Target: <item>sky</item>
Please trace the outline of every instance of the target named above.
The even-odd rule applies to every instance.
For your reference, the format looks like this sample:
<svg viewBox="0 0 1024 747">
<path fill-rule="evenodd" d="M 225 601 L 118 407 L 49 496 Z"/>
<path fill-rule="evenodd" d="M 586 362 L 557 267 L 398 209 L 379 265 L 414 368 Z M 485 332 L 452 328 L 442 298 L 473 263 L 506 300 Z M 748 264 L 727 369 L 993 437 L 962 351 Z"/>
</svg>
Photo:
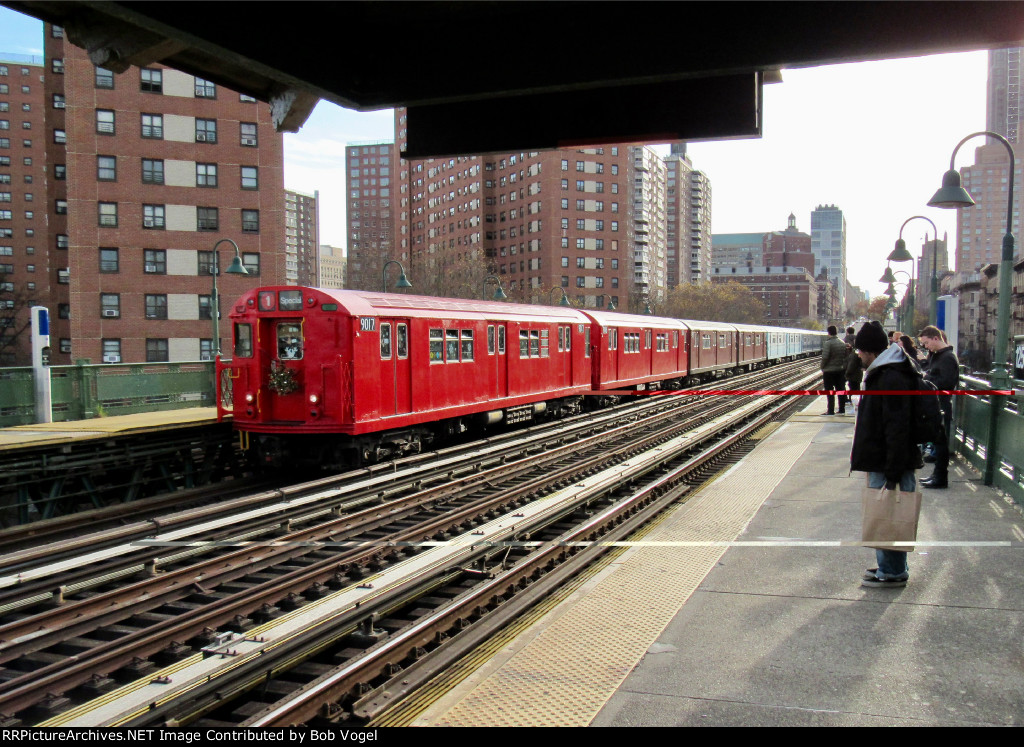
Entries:
<svg viewBox="0 0 1024 747">
<path fill-rule="evenodd" d="M 956 211 L 928 208 L 926 203 L 939 187 L 954 147 L 965 136 L 984 129 L 987 54 L 976 52 L 788 70 L 783 71 L 783 83 L 764 86 L 762 138 L 688 143 L 687 150 L 694 167 L 708 174 L 712 187 L 712 232 L 717 233 L 749 233 L 783 230 L 792 211 L 799 230 L 810 234 L 810 212 L 820 205 L 835 205 L 843 211 L 847 226 L 847 264 L 850 281 L 875 296 L 886 290 L 879 280 L 905 220 L 920 214 L 933 220 L 941 234 L 949 232 L 951 256 L 955 249 Z M 389 110 L 360 114 L 321 100 L 299 133 L 284 135 L 285 187 L 307 193 L 319 192 L 321 243 L 346 246 L 344 147 L 351 142 L 393 140 L 393 113 Z M 0 6 L 0 52 L 42 55 L 41 23 Z M 902 232 L 909 250 L 919 257 L 929 223 L 913 219 Z M 980 137 L 961 148 L 956 168 L 973 163 L 973 149 L 985 141 Z M 651 144 L 665 154 L 668 148 Z"/>
</svg>

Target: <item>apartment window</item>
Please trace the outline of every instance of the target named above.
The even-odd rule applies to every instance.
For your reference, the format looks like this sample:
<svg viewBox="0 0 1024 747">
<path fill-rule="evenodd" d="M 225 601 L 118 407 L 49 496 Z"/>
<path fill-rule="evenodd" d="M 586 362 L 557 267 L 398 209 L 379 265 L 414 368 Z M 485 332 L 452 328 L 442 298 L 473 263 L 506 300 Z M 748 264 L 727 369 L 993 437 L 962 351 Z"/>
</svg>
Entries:
<svg viewBox="0 0 1024 747">
<path fill-rule="evenodd" d="M 581 276 L 577 276 L 576 279 L 576 286 L 580 288 L 581 288 L 585 287 L 585 278 Z"/>
<path fill-rule="evenodd" d="M 31 122 L 29 121 L 23 121 L 22 125 L 24 130 L 30 130 L 31 128 Z M 28 106 L 27 104 L 23 106 Z"/>
<path fill-rule="evenodd" d="M 259 233 L 260 228 L 259 223 L 259 210 L 243 210 L 241 211 L 242 221 L 242 231 L 246 233 Z"/>
<path fill-rule="evenodd" d="M 256 253 L 242 253 L 242 259 L 243 265 L 250 275 L 260 275 L 260 255 Z"/>
<path fill-rule="evenodd" d="M 62 250 L 68 249 L 69 245 L 69 239 L 68 235 L 64 234 L 56 234 L 56 248 Z"/>
<path fill-rule="evenodd" d="M 99 134 L 111 135 L 115 134 L 115 114 L 114 110 L 96 109 L 96 132 Z"/>
<path fill-rule="evenodd" d="M 70 338 L 60 338 L 59 343 L 59 352 L 63 354 L 71 354 L 72 351 Z"/>
<path fill-rule="evenodd" d="M 166 250 L 144 249 L 144 273 L 149 274 L 166 274 Z"/>
<path fill-rule="evenodd" d="M 202 187 L 213 188 L 217 187 L 217 165 L 212 163 L 196 163 L 196 180 L 197 186 Z"/>
<path fill-rule="evenodd" d="M 119 294 L 102 293 L 101 296 L 101 316 L 108 318 L 120 318 L 120 298 Z"/>
<path fill-rule="evenodd" d="M 561 287 L 566 288 L 564 287 L 569 287 L 569 280 L 568 276 L 561 276 Z"/>
<path fill-rule="evenodd" d="M 145 294 L 145 319 L 167 319 L 167 298 L 166 294 Z"/>
<path fill-rule="evenodd" d="M 101 273 L 119 273 L 119 248 L 107 248 L 101 247 L 99 250 L 99 269 Z"/>
<path fill-rule="evenodd" d="M 217 143 L 216 119 L 201 119 L 197 118 L 195 121 L 195 138 L 196 142 Z"/>
<path fill-rule="evenodd" d="M 121 359 L 121 340 L 118 338 L 104 338 L 102 341 L 102 359 L 104 363 L 119 363 Z"/>
<path fill-rule="evenodd" d="M 245 94 L 239 94 L 239 102 L 254 103 L 258 100 L 256 98 Z"/>
<path fill-rule="evenodd" d="M 144 114 L 141 115 L 141 137 L 149 139 L 163 139 L 162 115 L 158 114 Z"/>
<path fill-rule="evenodd" d="M 66 105 L 66 100 L 64 95 L 58 94 L 53 94 L 52 99 L 52 104 L 53 108 L 58 109 L 64 109 Z"/>
<path fill-rule="evenodd" d="M 70 319 L 71 315 L 70 308 L 70 304 L 60 303 L 62 304 L 58 304 L 58 318 L 63 319 Z"/>
<path fill-rule="evenodd" d="M 213 275 L 213 271 L 214 253 L 211 251 L 197 251 L 197 274 L 201 276 Z"/>
<path fill-rule="evenodd" d="M 165 338 L 159 339 L 147 338 L 146 343 L 146 358 L 147 362 L 168 362 L 169 358 L 168 349 L 168 340 Z"/>
<path fill-rule="evenodd" d="M 57 58 L 52 59 L 52 72 L 56 74 L 64 74 L 64 64 L 63 59 Z"/>
<path fill-rule="evenodd" d="M 577 199 L 576 202 L 576 210 L 580 211 L 585 210 L 585 200 L 581 199 Z"/>
<path fill-rule="evenodd" d="M 577 257 L 576 260 L 576 267 L 579 268 L 584 268 L 585 266 L 585 258 L 583 257 Z"/>
<path fill-rule="evenodd" d="M 257 167 L 251 166 L 241 166 L 241 189 L 253 190 L 258 189 L 258 172 Z"/>
<path fill-rule="evenodd" d="M 114 74 L 112 71 L 99 67 L 95 67 L 95 87 L 99 89 L 114 89 Z"/>
<path fill-rule="evenodd" d="M 57 144 L 66 144 L 67 140 L 66 131 L 61 129 L 54 129 L 54 142 Z"/>
<path fill-rule="evenodd" d="M 576 226 L 577 230 L 586 230 L 586 226 L 585 219 L 576 219 Z"/>
<path fill-rule="evenodd" d="M 68 211 L 68 205 L 67 200 L 63 199 L 55 199 L 55 212 L 58 214 L 66 215 Z"/>
<path fill-rule="evenodd" d="M 198 318 L 202 320 L 212 320 L 211 301 L 211 295 L 198 295 Z"/>
<path fill-rule="evenodd" d="M 13 220 L 13 211 L 9 210 L 0 210 L 0 220 Z"/>
<path fill-rule="evenodd" d="M 66 180 L 66 165 L 62 164 L 56 164 L 54 167 L 54 178 L 57 180 Z"/>
<path fill-rule="evenodd" d="M 583 238 L 577 238 L 576 241 L 576 248 L 579 250 L 585 249 L 585 239 Z"/>
<path fill-rule="evenodd" d="M 116 156 L 101 155 L 97 157 L 97 181 L 116 181 Z"/>
<path fill-rule="evenodd" d="M 576 164 L 576 171 L 579 172 L 583 172 L 585 168 L 584 162 L 582 161 L 577 161 Z"/>
<path fill-rule="evenodd" d="M 155 159 L 144 159 L 142 161 L 142 182 L 149 184 L 164 184 L 164 164 L 163 160 Z"/>
<path fill-rule="evenodd" d="M 143 205 L 143 227 L 147 229 L 152 229 L 163 230 L 165 227 L 165 205 Z"/>
<path fill-rule="evenodd" d="M 58 271 L 58 284 L 69 284 L 70 280 L 70 272 L 69 268 L 59 268 Z"/>
<path fill-rule="evenodd" d="M 257 127 L 256 123 L 240 122 L 240 142 L 242 146 L 253 147 L 257 147 Z"/>
<path fill-rule="evenodd" d="M 142 69 L 140 72 L 141 76 L 140 81 L 140 90 L 144 92 L 158 93 L 162 93 L 162 70 L 152 69 Z"/>
<path fill-rule="evenodd" d="M 216 87 L 213 82 L 196 77 L 195 80 L 195 85 L 194 89 L 195 93 L 195 97 L 199 98 L 216 99 Z"/>
<path fill-rule="evenodd" d="M 55 25 L 51 27 L 51 34 L 53 38 L 63 38 L 64 34 L 64 31 L 62 27 Z"/>
<path fill-rule="evenodd" d="M 560 202 L 561 209 L 566 210 L 564 209 L 568 209 L 569 203 L 568 198 L 562 198 Z"/>
<path fill-rule="evenodd" d="M 219 230 L 218 209 L 213 207 L 197 207 L 197 230 L 202 231 L 214 231 Z"/>
</svg>

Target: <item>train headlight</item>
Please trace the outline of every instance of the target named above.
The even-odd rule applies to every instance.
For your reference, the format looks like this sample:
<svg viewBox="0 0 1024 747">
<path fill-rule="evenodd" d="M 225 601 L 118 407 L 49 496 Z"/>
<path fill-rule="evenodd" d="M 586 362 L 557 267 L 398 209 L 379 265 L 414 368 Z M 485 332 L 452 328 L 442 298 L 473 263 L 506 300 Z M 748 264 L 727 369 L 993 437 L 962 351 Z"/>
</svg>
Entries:
<svg viewBox="0 0 1024 747">
<path fill-rule="evenodd" d="M 247 403 L 250 403 L 254 401 L 254 395 L 251 393 L 249 393 L 245 395 L 245 399 Z"/>
<path fill-rule="evenodd" d="M 317 394 L 314 394 L 310 395 L 309 400 L 311 404 L 316 404 L 319 400 L 319 398 Z"/>
</svg>

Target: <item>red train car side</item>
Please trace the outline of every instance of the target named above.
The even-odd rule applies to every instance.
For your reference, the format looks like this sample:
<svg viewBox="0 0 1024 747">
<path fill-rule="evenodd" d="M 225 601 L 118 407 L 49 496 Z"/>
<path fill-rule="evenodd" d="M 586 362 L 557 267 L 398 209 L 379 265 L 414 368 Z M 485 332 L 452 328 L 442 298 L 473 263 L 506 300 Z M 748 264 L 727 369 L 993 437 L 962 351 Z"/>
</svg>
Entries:
<svg viewBox="0 0 1024 747">
<path fill-rule="evenodd" d="M 594 347 L 592 380 L 594 391 L 621 389 L 666 389 L 679 388 L 688 375 L 689 362 L 687 326 L 678 320 L 648 316 L 588 310 L 583 312 L 592 320 Z"/>
<path fill-rule="evenodd" d="M 258 288 L 242 297 L 231 310 L 235 344 L 232 361 L 220 365 L 217 375 L 231 377 L 234 403 L 220 403 L 219 412 L 233 414 L 236 429 L 256 435 L 257 446 L 268 462 L 276 459 L 280 435 L 330 434 L 336 438 L 307 439 L 312 459 L 331 462 L 344 458 L 342 452 L 356 451 L 362 460 L 418 451 L 439 427 L 450 432 L 465 430 L 471 418 L 482 424 L 525 421 L 544 411 L 579 411 L 583 395 L 591 389 L 590 320 L 579 311 L 558 307 L 517 305 L 355 291 L 291 287 Z"/>
</svg>

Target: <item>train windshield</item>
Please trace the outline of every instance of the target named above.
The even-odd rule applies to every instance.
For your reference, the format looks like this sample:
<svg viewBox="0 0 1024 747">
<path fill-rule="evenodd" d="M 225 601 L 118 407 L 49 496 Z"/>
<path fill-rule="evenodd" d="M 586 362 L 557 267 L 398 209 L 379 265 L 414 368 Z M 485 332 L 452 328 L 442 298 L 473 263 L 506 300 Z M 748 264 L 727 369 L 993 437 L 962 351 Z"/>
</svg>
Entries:
<svg viewBox="0 0 1024 747">
<path fill-rule="evenodd" d="M 279 360 L 299 360 L 303 358 L 303 341 L 301 324 L 292 322 L 282 322 L 277 324 L 277 336 L 278 356 Z"/>
</svg>

